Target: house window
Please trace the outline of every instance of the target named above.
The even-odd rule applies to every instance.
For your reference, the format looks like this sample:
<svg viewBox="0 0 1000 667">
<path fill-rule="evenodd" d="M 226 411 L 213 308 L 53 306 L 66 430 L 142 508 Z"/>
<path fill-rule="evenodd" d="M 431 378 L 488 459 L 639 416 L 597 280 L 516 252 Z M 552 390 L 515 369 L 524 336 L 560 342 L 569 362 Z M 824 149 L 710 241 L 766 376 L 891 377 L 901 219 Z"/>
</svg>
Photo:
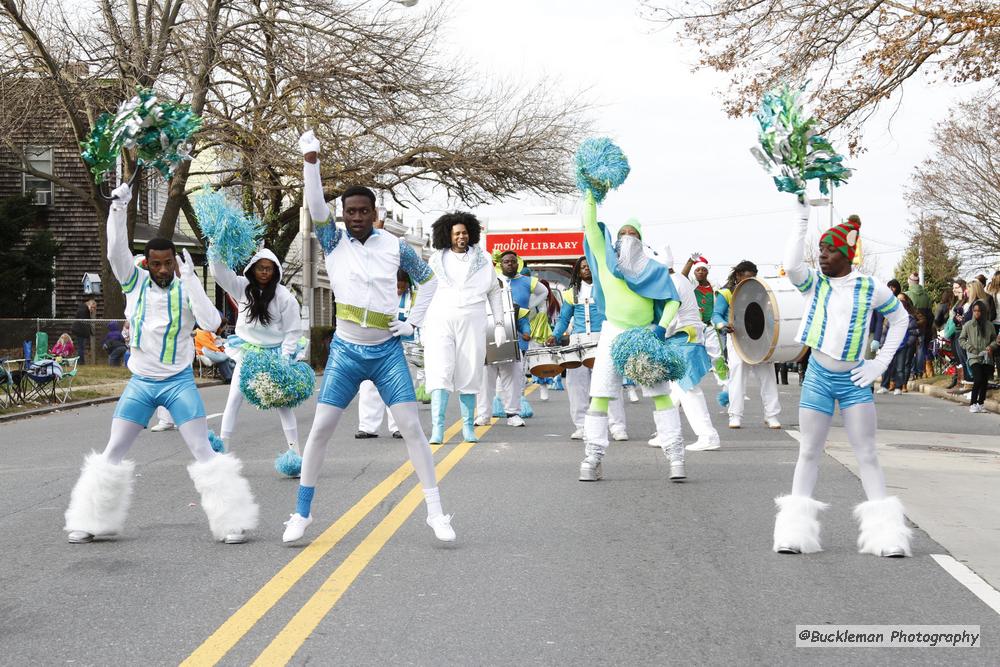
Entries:
<svg viewBox="0 0 1000 667">
<path fill-rule="evenodd" d="M 35 205 L 48 205 L 52 203 L 53 185 L 51 181 L 28 174 L 23 174 L 23 193 L 27 194 L 34 190 Z M 25 148 L 25 155 L 30 166 L 39 172 L 47 174 L 53 174 L 53 148 L 30 146 Z"/>
</svg>

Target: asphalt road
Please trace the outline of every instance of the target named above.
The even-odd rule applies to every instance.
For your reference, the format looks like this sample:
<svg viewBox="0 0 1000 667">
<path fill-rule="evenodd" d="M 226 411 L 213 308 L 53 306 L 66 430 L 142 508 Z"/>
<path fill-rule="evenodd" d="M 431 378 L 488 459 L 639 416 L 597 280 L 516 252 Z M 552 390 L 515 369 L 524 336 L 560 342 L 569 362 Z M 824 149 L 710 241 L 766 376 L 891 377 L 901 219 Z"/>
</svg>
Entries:
<svg viewBox="0 0 1000 667">
<path fill-rule="evenodd" d="M 271 464 L 284 445 L 278 417 L 245 407 L 233 445 L 261 506 L 261 527 L 246 546 L 214 543 L 187 471 L 190 457 L 177 432 L 143 434 L 132 451 L 138 476 L 133 506 L 123 535 L 112 541 L 70 546 L 61 531 L 66 504 L 85 452 L 103 448 L 114 404 L 3 424 L 0 437 L 0 665 L 140 665 L 203 664 L 433 665 L 618 664 L 1000 664 L 1000 617 L 930 558 L 948 551 L 917 528 L 911 559 L 891 560 L 857 554 L 851 508 L 864 497 L 854 474 L 831 457 L 824 459 L 817 496 L 832 504 L 823 521 L 824 553 L 782 557 L 770 551 L 774 496 L 789 491 L 797 444 L 788 434 L 764 428 L 753 386 L 744 429 L 723 431 L 723 450 L 688 454 L 688 481 L 672 485 L 664 455 L 644 443 L 653 427 L 649 402 L 628 406 L 630 442 L 614 443 L 605 460 L 605 480 L 595 484 L 576 481 L 583 444 L 572 442 L 565 395 L 556 391 L 546 404 L 531 396 L 536 415 L 520 430 L 496 424 L 470 449 L 449 442 L 435 454 L 439 464 L 455 465 L 441 482 L 443 500 L 459 536 L 453 545 L 438 544 L 426 524 L 412 474 L 397 486 L 383 482 L 406 461 L 405 446 L 393 439 L 353 440 L 357 410 L 350 410 L 330 448 L 314 504 L 313 545 L 290 547 L 281 544 L 282 523 L 293 509 L 297 482 L 277 477 Z M 796 624 L 981 625 L 980 648 L 795 648 Z M 997 433 L 998 416 L 970 420 L 932 397 L 879 397 L 880 424 L 898 430 Z M 783 423 L 794 429 L 798 387 L 782 387 Z M 222 412 L 226 387 L 204 390 L 209 413 Z M 309 431 L 313 403 L 297 410 L 303 435 Z M 724 415 L 715 411 L 716 426 L 725 428 Z M 355 505 L 374 490 L 366 507 Z"/>
</svg>

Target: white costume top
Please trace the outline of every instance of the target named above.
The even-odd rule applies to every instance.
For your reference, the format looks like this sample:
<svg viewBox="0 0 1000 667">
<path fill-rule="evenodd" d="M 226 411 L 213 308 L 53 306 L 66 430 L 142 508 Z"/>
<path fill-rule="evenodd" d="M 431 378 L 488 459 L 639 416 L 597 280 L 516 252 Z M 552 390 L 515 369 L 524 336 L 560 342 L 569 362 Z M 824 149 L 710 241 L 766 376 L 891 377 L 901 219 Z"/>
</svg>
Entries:
<svg viewBox="0 0 1000 667">
<path fill-rule="evenodd" d="M 448 249 L 438 250 L 433 253 L 428 262 L 437 279 L 437 290 L 431 305 L 432 310 L 443 308 L 449 310 L 456 308 L 481 308 L 481 304 L 488 301 L 492 310 L 502 311 L 502 291 L 490 259 L 478 245 L 470 245 L 464 258 Z"/>
<path fill-rule="evenodd" d="M 873 278 L 854 271 L 843 277 L 829 277 L 807 266 L 803 258 L 807 220 L 800 220 L 786 247 L 785 267 L 789 279 L 806 298 L 808 303 L 799 327 L 797 338 L 801 343 L 821 352 L 832 360 L 855 364 L 863 359 L 868 331 L 873 309 L 885 316 L 890 325 L 886 341 L 875 359 L 887 367 L 905 335 L 908 315 L 898 300 L 887 287 Z"/>
<path fill-rule="evenodd" d="M 378 344 L 391 338 L 389 323 L 397 318 L 398 300 L 396 288 L 397 272 L 401 267 L 420 288 L 407 321 L 416 327 L 421 325 L 436 287 L 433 273 L 406 242 L 383 230 L 373 229 L 371 235 L 363 242 L 356 239 L 344 228 L 336 226 L 323 194 L 319 162 L 304 164 L 304 198 L 315 224 L 316 235 L 324 252 L 327 272 L 337 303 L 337 337 L 356 344 Z"/>
<path fill-rule="evenodd" d="M 671 324 L 672 330 L 677 331 L 683 328 L 688 328 L 689 336 L 693 333 L 695 337 L 691 342 L 703 343 L 703 324 L 692 284 L 686 277 L 671 271 L 670 276 L 679 297 L 680 305 L 677 313 Z"/>
<path fill-rule="evenodd" d="M 216 331 L 222 319 L 195 275 L 183 280 L 175 276 L 167 288 L 162 288 L 153 281 L 148 271 L 142 268 L 143 256 L 133 256 L 128 246 L 126 223 L 127 214 L 124 206 L 112 204 L 107 223 L 108 257 L 110 265 L 126 296 L 125 316 L 131 321 L 130 345 L 132 349 L 128 363 L 129 370 L 136 375 L 157 380 L 166 379 L 190 367 L 194 359 L 193 330 L 196 324 L 205 330 Z"/>
</svg>

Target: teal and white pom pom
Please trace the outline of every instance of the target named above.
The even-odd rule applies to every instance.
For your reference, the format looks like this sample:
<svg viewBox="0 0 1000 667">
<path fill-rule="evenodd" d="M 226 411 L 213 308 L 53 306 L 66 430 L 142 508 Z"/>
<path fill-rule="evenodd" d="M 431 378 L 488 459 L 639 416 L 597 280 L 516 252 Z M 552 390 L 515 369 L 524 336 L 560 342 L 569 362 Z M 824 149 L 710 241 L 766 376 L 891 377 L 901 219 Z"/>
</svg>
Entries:
<svg viewBox="0 0 1000 667">
<path fill-rule="evenodd" d="M 730 403 L 729 393 L 727 389 L 722 389 L 718 394 L 717 399 L 720 406 L 724 408 L 728 407 Z"/>
<path fill-rule="evenodd" d="M 686 371 L 686 364 L 682 356 L 672 349 L 668 343 L 660 340 L 651 329 L 640 327 L 627 330 L 618 335 L 612 343 L 611 354 L 616 371 L 624 377 L 628 377 L 641 386 L 650 387 L 666 382 L 677 380 L 683 377 Z"/>
<path fill-rule="evenodd" d="M 608 137 L 586 139 L 582 142 L 575 156 L 575 177 L 577 188 L 582 192 L 591 192 L 596 203 L 601 203 L 609 190 L 618 188 L 626 179 L 630 171 L 628 160 L 620 148 Z"/>
<path fill-rule="evenodd" d="M 275 470 L 280 474 L 289 477 L 295 478 L 301 476 L 302 458 L 297 450 L 297 446 L 293 444 L 289 444 L 289 448 L 282 454 L 277 457 L 274 463 Z"/>
<path fill-rule="evenodd" d="M 239 381 L 241 391 L 251 404 L 261 409 L 267 409 L 287 407 L 292 408 L 297 407 L 311 396 L 315 387 L 315 374 L 310 366 L 304 362 L 295 362 L 280 354 L 245 345 Z"/>
<path fill-rule="evenodd" d="M 194 201 L 194 207 L 202 233 L 209 242 L 208 255 L 214 261 L 221 261 L 235 271 L 240 271 L 259 248 L 259 242 L 264 230 L 264 225 L 256 215 L 247 215 L 237 206 L 228 201 L 221 191 L 214 191 L 206 184 Z"/>
<path fill-rule="evenodd" d="M 223 440 L 213 430 L 209 430 L 208 435 L 209 441 L 213 450 L 218 453 L 225 453 L 225 445 Z"/>
</svg>

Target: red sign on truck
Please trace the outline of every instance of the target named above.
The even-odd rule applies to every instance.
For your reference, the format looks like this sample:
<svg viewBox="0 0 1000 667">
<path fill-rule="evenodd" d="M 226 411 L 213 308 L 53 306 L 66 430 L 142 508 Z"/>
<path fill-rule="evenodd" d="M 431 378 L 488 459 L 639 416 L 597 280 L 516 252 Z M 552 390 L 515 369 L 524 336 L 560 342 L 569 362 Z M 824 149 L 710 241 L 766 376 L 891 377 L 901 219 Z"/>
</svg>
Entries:
<svg viewBox="0 0 1000 667">
<path fill-rule="evenodd" d="M 567 232 L 535 232 L 489 233 L 486 237 L 485 246 L 488 253 L 492 254 L 496 251 L 502 252 L 512 250 L 525 260 L 537 259 L 576 259 L 584 254 L 584 231 L 569 231 Z"/>
</svg>

